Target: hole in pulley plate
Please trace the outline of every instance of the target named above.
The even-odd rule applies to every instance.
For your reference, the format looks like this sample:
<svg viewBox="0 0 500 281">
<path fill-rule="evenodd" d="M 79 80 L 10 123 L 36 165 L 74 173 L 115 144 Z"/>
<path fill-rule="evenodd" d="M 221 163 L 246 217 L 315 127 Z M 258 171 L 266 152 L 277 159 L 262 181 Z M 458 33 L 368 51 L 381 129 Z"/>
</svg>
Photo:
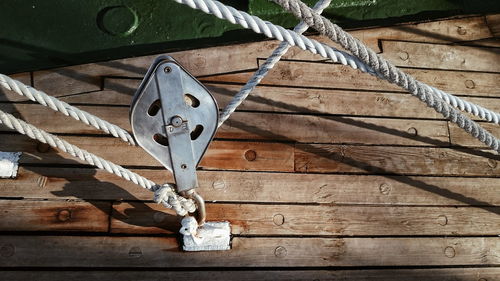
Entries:
<svg viewBox="0 0 500 281">
<path fill-rule="evenodd" d="M 203 130 L 204 129 L 202 125 L 196 125 L 195 129 L 190 133 L 191 140 L 195 140 L 202 134 Z"/>
<path fill-rule="evenodd" d="M 168 138 L 161 134 L 158 133 L 153 136 L 153 140 L 157 143 L 163 146 L 167 146 L 169 145 L 168 140 Z"/>
<path fill-rule="evenodd" d="M 152 116 L 156 116 L 161 108 L 161 103 L 160 99 L 157 99 L 151 104 L 148 110 L 148 115 Z"/>
<path fill-rule="evenodd" d="M 188 93 L 184 95 L 184 99 L 186 104 L 194 108 L 196 108 L 200 105 L 200 101 L 195 97 Z"/>
</svg>

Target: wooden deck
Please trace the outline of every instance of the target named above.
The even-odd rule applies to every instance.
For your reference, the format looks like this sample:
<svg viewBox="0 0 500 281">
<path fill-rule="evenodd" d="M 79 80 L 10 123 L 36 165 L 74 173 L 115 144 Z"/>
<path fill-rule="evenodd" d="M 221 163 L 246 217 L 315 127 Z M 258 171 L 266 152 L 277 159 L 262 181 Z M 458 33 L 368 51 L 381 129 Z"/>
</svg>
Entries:
<svg viewBox="0 0 500 281">
<path fill-rule="evenodd" d="M 0 151 L 22 151 L 17 179 L 0 179 L 0 280 L 7 280 L 407 280 L 456 280 L 485 281 L 500 280 L 500 157 L 401 89 L 347 67 L 332 64 L 293 47 L 258 88 L 218 132 L 199 168 L 200 192 L 208 201 L 208 220 L 228 220 L 232 226 L 232 251 L 189 253 L 180 251 L 178 237 L 179 222 L 174 213 L 152 202 L 152 193 L 114 176 L 85 165 L 80 161 L 0 126 Z M 354 35 L 420 80 L 497 111 L 500 105 L 500 14 L 352 31 Z M 155 55 L 13 75 L 21 80 L 129 130 L 128 106 L 139 82 Z M 90 127 L 30 102 L 14 93 L 0 93 L 0 107 L 77 145 L 159 182 L 171 181 L 172 177 L 153 159 L 139 148 L 129 146 Z M 210 88 L 222 108 L 278 43 L 272 41 L 185 51 L 171 54 Z M 483 123 L 491 132 L 500 138 L 500 126 Z"/>
</svg>

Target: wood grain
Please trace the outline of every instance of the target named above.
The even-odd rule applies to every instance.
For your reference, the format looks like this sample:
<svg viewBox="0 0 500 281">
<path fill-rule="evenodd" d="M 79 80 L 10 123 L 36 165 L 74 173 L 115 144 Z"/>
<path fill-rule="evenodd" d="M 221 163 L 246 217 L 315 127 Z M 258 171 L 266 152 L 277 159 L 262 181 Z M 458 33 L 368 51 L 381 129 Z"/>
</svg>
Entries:
<svg viewBox="0 0 500 281">
<path fill-rule="evenodd" d="M 220 139 L 265 140 L 283 140 L 296 142 L 317 143 L 353 143 L 407 145 L 422 145 L 445 146 L 449 145 L 448 125 L 445 121 L 363 118 L 335 116 L 317 116 L 262 113 L 236 112 L 218 131 L 215 138 Z M 31 124 L 53 133 L 88 134 L 106 134 L 101 131 L 53 111 L 49 111 L 38 105 L 16 104 L 0 105 L 1 110 L 13 114 Z M 131 132 L 129 117 L 129 108 L 122 107 L 80 106 L 79 108 L 106 120 L 111 120 L 115 124 Z M 1 126 L 0 131 L 14 131 Z"/>
<path fill-rule="evenodd" d="M 118 270 L 94 271 L 25 271 L 0 271 L 0 279 L 16 281 L 32 280 L 45 281 L 65 281 L 69 279 L 76 281 L 90 281 L 97 280 L 122 281 L 137 280 L 146 281 L 169 280 L 178 280 L 182 279 L 191 280 L 224 281 L 228 280 L 247 281 L 269 281 L 273 280 L 302 281 L 318 280 L 331 281 L 337 280 L 350 281 L 370 281 L 375 280 L 398 281 L 404 276 L 404 280 L 411 281 L 481 281 L 486 280 L 497 281 L 500 274 L 500 267 L 469 267 L 467 268 L 442 268 L 420 269 L 394 269 L 332 270 L 253 270 L 236 270 L 226 269 L 218 271 L 174 271 L 170 270 L 126 271 Z"/>
<path fill-rule="evenodd" d="M 471 47 L 467 46 L 455 46 L 435 44 L 429 44 L 408 42 L 390 41 L 382 41 L 383 57 L 384 57 L 398 66 L 426 68 L 439 69 L 465 70 L 470 71 L 500 72 L 500 48 Z"/>
<path fill-rule="evenodd" d="M 498 155 L 488 151 L 466 150 L 439 148 L 441 149 L 430 148 L 365 146 L 353 146 L 297 144 L 295 155 L 295 170 L 299 172 L 346 173 L 371 173 L 417 175 L 417 174 L 459 176 L 463 175 L 472 176 L 500 176 L 500 168 L 497 164 L 500 160 Z"/>
<path fill-rule="evenodd" d="M 239 204 L 207 204 L 207 221 L 229 221 L 231 225 L 231 234 L 236 235 L 257 235 L 261 236 L 284 235 L 324 235 L 361 236 L 391 236 L 452 235 L 469 236 L 480 235 L 497 235 L 500 222 L 500 208 L 488 208 L 484 209 L 476 208 L 438 207 L 383 207 L 361 206 L 332 206 L 268 205 Z M 111 233 L 138 233 L 142 234 L 177 233 L 180 228 L 179 220 L 171 210 L 166 210 L 163 206 L 151 203 L 147 204 L 139 204 L 135 202 L 114 204 L 110 229 Z"/>
<path fill-rule="evenodd" d="M 487 15 L 486 17 L 486 21 L 489 28 L 491 32 L 494 37 L 500 37 L 500 14 L 493 14 L 491 15 Z"/>
<path fill-rule="evenodd" d="M 2 255 L 0 259 L 0 266 L 7 268 L 20 267 L 43 267 L 56 266 L 61 269 L 68 267 L 86 268 L 91 267 L 163 268 L 190 267 L 251 267 L 356 266 L 380 266 L 389 265 L 393 266 L 482 265 L 499 265 L 500 238 L 332 238 L 233 238 L 231 251 L 181 253 L 176 238 L 158 237 L 95 237 L 51 236 L 1 236 Z"/>
<path fill-rule="evenodd" d="M 383 91 L 393 91 L 404 92 L 404 89 L 349 67 L 324 62 L 285 61 L 279 61 L 273 69 L 262 81 L 261 85 L 290 86 L 305 88 L 326 88 L 356 90 Z M 497 96 L 500 92 L 498 85 L 500 78 L 500 74 L 496 73 L 483 73 L 452 70 L 420 69 L 416 69 L 409 68 L 403 70 L 422 82 L 426 83 L 439 89 L 453 94 L 477 96 Z M 219 82 L 246 83 L 253 71 L 239 73 L 218 75 L 207 77 L 201 79 L 204 83 L 211 82 Z M 318 79 L 318 77 L 328 77 L 328 79 Z"/>
<path fill-rule="evenodd" d="M 301 89 L 290 87 L 258 86 L 237 110 L 324 114 L 337 114 L 369 116 L 442 119 L 442 116 L 407 93 L 370 92 L 330 89 Z M 85 103 L 94 103 L 118 105 L 129 105 L 133 94 L 140 80 L 128 79 L 106 78 L 104 82 L 104 91 L 68 96 L 63 99 L 68 102 Z M 240 85 L 209 83 L 205 84 L 215 97 L 221 109 L 223 108 L 240 89 Z M 484 106 L 495 111 L 500 111 L 500 103 L 496 98 L 480 97 L 464 97 L 465 100 Z"/>
<path fill-rule="evenodd" d="M 97 232 L 107 232 L 109 224 L 109 213 L 111 209 L 111 204 L 104 202 L 94 202 L 90 203 L 84 202 L 48 201 L 10 200 L 0 200 L 0 211 L 3 215 L 0 221 L 0 231 L 74 231 Z"/>
<path fill-rule="evenodd" d="M 274 171 L 278 166 L 280 171 L 293 171 L 293 145 L 277 143 L 245 142 L 215 141 L 210 146 L 199 167 L 210 169 L 249 170 Z M 131 146 L 116 138 L 66 136 L 62 137 L 69 142 L 98 155 L 103 158 L 119 165 L 132 166 L 139 166 L 164 167 L 139 147 Z M 0 142 L 0 151 L 23 151 L 20 163 L 41 165 L 52 164 L 82 164 L 87 163 L 64 152 L 53 149 L 45 145 L 21 135 L 3 135 L 4 141 Z M 245 154 L 251 150 L 251 154 L 255 154 L 254 158 L 246 158 Z M 126 153 L 115 153 L 118 151 L 126 151 Z"/>
<path fill-rule="evenodd" d="M 492 35 L 485 22 L 485 17 L 472 17 L 426 22 L 411 24 L 405 24 L 386 27 L 370 28 L 366 29 L 354 30 L 350 32 L 353 36 L 357 38 L 374 50 L 378 52 L 383 51 L 379 48 L 381 40 L 395 40 L 434 43 L 456 42 L 465 41 L 477 40 L 491 37 Z"/>
<path fill-rule="evenodd" d="M 216 171 L 198 171 L 200 187 L 199 191 L 207 201 L 240 202 L 356 204 L 385 205 L 415 205 L 438 206 L 443 205 L 472 206 L 500 206 L 500 197 L 498 193 L 500 178 L 429 177 L 350 175 L 309 174 L 246 172 Z M 91 200 L 152 200 L 153 193 L 132 183 L 100 170 L 80 168 L 38 167 L 27 167 L 21 166 L 17 180 L 10 179 L 0 181 L 0 197 L 36 199 L 47 198 Z M 170 173 L 164 170 L 136 169 L 134 171 L 159 183 L 174 181 Z"/>
</svg>

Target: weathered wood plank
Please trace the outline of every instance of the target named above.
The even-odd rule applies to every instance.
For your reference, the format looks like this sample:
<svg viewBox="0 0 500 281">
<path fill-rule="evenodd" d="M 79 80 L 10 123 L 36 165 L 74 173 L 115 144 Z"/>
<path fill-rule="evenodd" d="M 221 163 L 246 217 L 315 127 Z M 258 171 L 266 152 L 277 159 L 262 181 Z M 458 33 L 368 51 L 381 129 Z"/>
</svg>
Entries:
<svg viewBox="0 0 500 281">
<path fill-rule="evenodd" d="M 338 280 L 347 281 L 371 281 L 375 280 L 400 281 L 403 277 L 407 281 L 481 281 L 485 280 L 492 281 L 497 281 L 500 274 L 500 267 L 479 267 L 469 268 L 443 268 L 421 269 L 384 269 L 350 270 L 235 270 L 237 271 L 227 269 L 216 271 L 112 271 L 28 271 L 0 271 L 0 276 L 3 280 L 20 281 L 30 280 L 47 281 L 90 281 L 97 280 L 122 281 L 137 280 L 146 281 L 169 280 L 195 280 L 220 281 L 234 280 L 241 281 L 265 281 L 275 280 L 298 281 L 323 280 L 328 281 Z"/>
<path fill-rule="evenodd" d="M 335 114 L 413 118 L 442 118 L 442 116 L 409 94 L 403 93 L 371 92 L 329 89 L 330 90 L 314 89 L 301 89 L 285 87 L 259 86 L 250 95 L 238 109 L 250 111 L 265 111 L 298 113 Z M 115 105 L 129 105 L 133 94 L 140 80 L 108 78 L 104 80 L 105 91 L 71 96 L 64 98 L 67 102 L 112 104 Z M 216 98 L 220 108 L 224 107 L 240 89 L 241 85 L 219 84 L 206 83 L 206 85 Z M 500 101 L 485 97 L 464 97 L 465 100 L 484 106 L 492 110 L 500 112 Z"/>
<path fill-rule="evenodd" d="M 500 48 L 473 47 L 465 46 L 456 46 L 433 44 L 394 41 L 382 41 L 383 57 L 399 66 L 440 69 L 445 69 L 475 71 L 500 72 Z"/>
<path fill-rule="evenodd" d="M 207 201 L 245 202 L 316 203 L 349 204 L 410 205 L 454 205 L 499 206 L 498 186 L 500 186 L 500 178 L 426 177 L 347 175 L 308 174 L 213 171 L 198 171 L 200 187 L 199 191 Z M 103 171 L 93 169 L 41 167 L 20 167 L 18 179 L 0 180 L 0 197 L 49 198 L 95 200 L 151 200 L 153 195 L 150 191 Z M 173 180 L 170 174 L 163 170 L 140 169 L 134 171 L 159 183 Z"/>
<path fill-rule="evenodd" d="M 262 85 L 305 87 L 312 87 L 342 89 L 379 91 L 398 91 L 405 92 L 401 88 L 379 79 L 346 66 L 336 65 L 325 62 L 280 61 L 266 77 L 262 80 Z M 404 69 L 405 72 L 410 74 L 419 80 L 444 91 L 455 94 L 477 96 L 497 96 L 500 92 L 498 85 L 500 78 L 500 74 L 496 73 L 484 73 L 449 70 Z M 220 82 L 245 83 L 249 79 L 252 72 L 240 72 L 242 73 L 217 75 L 202 78 L 202 82 Z M 320 79 L 317 77 L 328 77 L 328 79 Z"/>
<path fill-rule="evenodd" d="M 9 200 L 0 200 L 0 211 L 3 215 L 0 221 L 0 231 L 75 231 L 98 232 L 107 232 L 109 225 L 109 216 L 111 209 L 111 204 L 106 202 L 94 202 L 90 203 L 86 202 L 47 201 Z"/>
<path fill-rule="evenodd" d="M 207 204 L 207 221 L 230 221 L 232 234 L 243 235 L 341 235 L 352 236 L 445 235 L 459 235 L 463 236 L 486 235 L 497 235 L 500 223 L 500 207 L 491 207 L 486 209 L 462 207 L 384 207 L 362 206 L 335 206 L 315 205 L 311 206 L 295 205 L 265 205 L 243 204 Z M 172 210 L 166 210 L 163 206 L 152 203 L 144 204 L 135 202 L 114 204 L 110 229 L 111 233 L 138 233 L 142 234 L 177 233 L 180 226 L 179 219 Z"/>
<path fill-rule="evenodd" d="M 240 267 L 257 266 L 261 267 L 334 266 L 410 266 L 437 265 L 500 265 L 500 238 L 336 238 L 233 238 L 231 251 L 185 253 L 181 252 L 176 238 L 154 237 L 78 237 L 44 236 L 1 236 L 2 255 L 0 257 L 0 266 L 8 268 L 17 267 L 45 267 L 49 266 L 61 268 L 70 267 L 126 267 L 133 268 L 148 267 L 161 268 L 184 267 Z"/>
<path fill-rule="evenodd" d="M 199 167 L 210 169 L 250 170 L 261 171 L 293 171 L 294 148 L 292 144 L 272 143 L 246 142 L 214 141 L 210 146 Z M 164 167 L 139 147 L 131 146 L 121 140 L 114 138 L 92 137 L 80 137 L 67 136 L 62 137 L 69 142 L 94 153 L 105 159 L 120 165 L 133 166 L 145 166 Z M 43 164 L 83 164 L 84 162 L 61 151 L 56 150 L 22 135 L 2 135 L 4 141 L 0 142 L 0 151 L 22 151 L 23 153 L 20 159 L 20 163 Z M 120 151 L 125 153 L 116 153 Z"/>
<path fill-rule="evenodd" d="M 353 143 L 376 144 L 448 146 L 449 142 L 448 127 L 446 121 L 408 120 L 402 119 L 386 119 L 331 116 L 317 116 L 262 113 L 236 112 L 218 131 L 215 138 L 222 139 L 263 140 L 284 140 L 297 142 L 322 143 Z M 104 134 L 103 132 L 81 122 L 76 122 L 61 114 L 51 111 L 46 113 L 47 109 L 37 105 L 17 104 L 0 104 L 0 109 L 18 116 L 29 123 L 53 133 L 90 134 Z M 130 131 L 129 108 L 122 107 L 80 106 L 80 108 L 105 120 L 111 120 L 115 124 Z M 0 127 L 0 131 L 14 131 L 6 128 Z"/>
<path fill-rule="evenodd" d="M 52 70 L 34 72 L 34 86 L 55 96 L 99 90 L 102 76 L 115 76 L 142 77 L 151 63 L 157 55 L 153 55 L 84 65 L 66 67 Z M 352 31 L 353 35 L 359 38 L 377 51 L 379 39 L 403 40 L 414 40 L 424 42 L 451 42 L 477 40 L 492 37 L 483 17 L 472 17 L 466 18 L 404 25 Z M 239 71 L 256 67 L 256 59 L 268 57 L 279 43 L 275 41 L 258 42 L 175 52 L 169 54 L 177 60 L 189 71 L 198 76 Z M 284 57 L 288 59 L 315 60 L 322 58 L 293 47 Z M 312 38 L 331 44 L 330 40 L 317 36 Z"/>
<path fill-rule="evenodd" d="M 380 52 L 379 43 L 382 40 L 392 40 L 409 41 L 433 43 L 440 43 L 466 41 L 477 40 L 491 37 L 492 35 L 485 21 L 485 17 L 471 17 L 427 22 L 412 24 L 406 24 L 384 27 L 349 31 L 353 36 L 359 39 L 375 51 Z"/>
<path fill-rule="evenodd" d="M 449 122 L 450 137 L 453 145 L 473 147 L 483 148 L 487 148 L 486 145 L 470 135 L 453 123 Z M 500 137 L 500 126 L 496 124 L 481 122 L 480 125 L 497 137 Z"/>
<path fill-rule="evenodd" d="M 487 15 L 486 18 L 486 22 L 491 32 L 494 37 L 500 37 L 500 14 L 495 14 L 491 15 Z"/>
<path fill-rule="evenodd" d="M 299 172 L 344 173 L 363 173 L 400 174 L 413 175 L 420 174 L 468 176 L 500 176 L 500 168 L 498 164 L 500 157 L 492 152 L 488 151 L 435 148 L 360 146 L 323 145 L 309 144 L 297 144 L 295 154 L 295 170 Z"/>
<path fill-rule="evenodd" d="M 101 89 L 101 80 L 103 76 L 143 77 L 147 70 L 157 56 L 162 54 L 154 55 L 88 64 L 34 72 L 33 77 L 35 87 L 52 95 L 56 96 L 93 91 Z M 278 46 L 279 42 L 273 41 L 264 41 L 260 42 L 215 47 L 168 53 L 180 63 L 191 73 L 196 76 L 202 76 L 217 73 L 224 73 L 256 68 L 256 59 L 259 57 L 267 57 Z M 298 59 L 309 59 L 314 58 L 314 55 L 308 53 L 293 51 L 288 56 Z"/>
</svg>

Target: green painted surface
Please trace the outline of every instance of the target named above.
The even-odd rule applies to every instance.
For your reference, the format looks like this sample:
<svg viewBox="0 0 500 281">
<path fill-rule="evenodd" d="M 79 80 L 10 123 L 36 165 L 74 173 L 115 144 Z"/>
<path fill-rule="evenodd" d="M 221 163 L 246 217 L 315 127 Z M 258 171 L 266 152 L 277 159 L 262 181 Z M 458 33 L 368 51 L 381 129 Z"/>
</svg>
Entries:
<svg viewBox="0 0 500 281">
<path fill-rule="evenodd" d="M 224 43 L 249 41 L 262 38 L 249 31 L 245 31 L 236 26 L 169 0 L 2 0 L 0 7 L 0 72 L 9 73 L 127 57 Z M 376 24 L 387 23 L 389 18 L 395 18 L 391 22 L 404 21 L 415 17 L 432 18 L 449 15 L 491 12 L 500 12 L 500 1 L 496 0 L 467 1 L 463 0 L 423 0 L 419 1 L 401 0 L 333 0 L 331 5 L 323 14 L 345 26 L 357 26 L 369 24 L 374 20 L 380 20 Z M 225 3 L 287 27 L 295 25 L 297 20 L 274 4 L 266 0 L 232 1 L 226 0 Z M 317 0 L 305 0 L 312 5 Z"/>
</svg>

